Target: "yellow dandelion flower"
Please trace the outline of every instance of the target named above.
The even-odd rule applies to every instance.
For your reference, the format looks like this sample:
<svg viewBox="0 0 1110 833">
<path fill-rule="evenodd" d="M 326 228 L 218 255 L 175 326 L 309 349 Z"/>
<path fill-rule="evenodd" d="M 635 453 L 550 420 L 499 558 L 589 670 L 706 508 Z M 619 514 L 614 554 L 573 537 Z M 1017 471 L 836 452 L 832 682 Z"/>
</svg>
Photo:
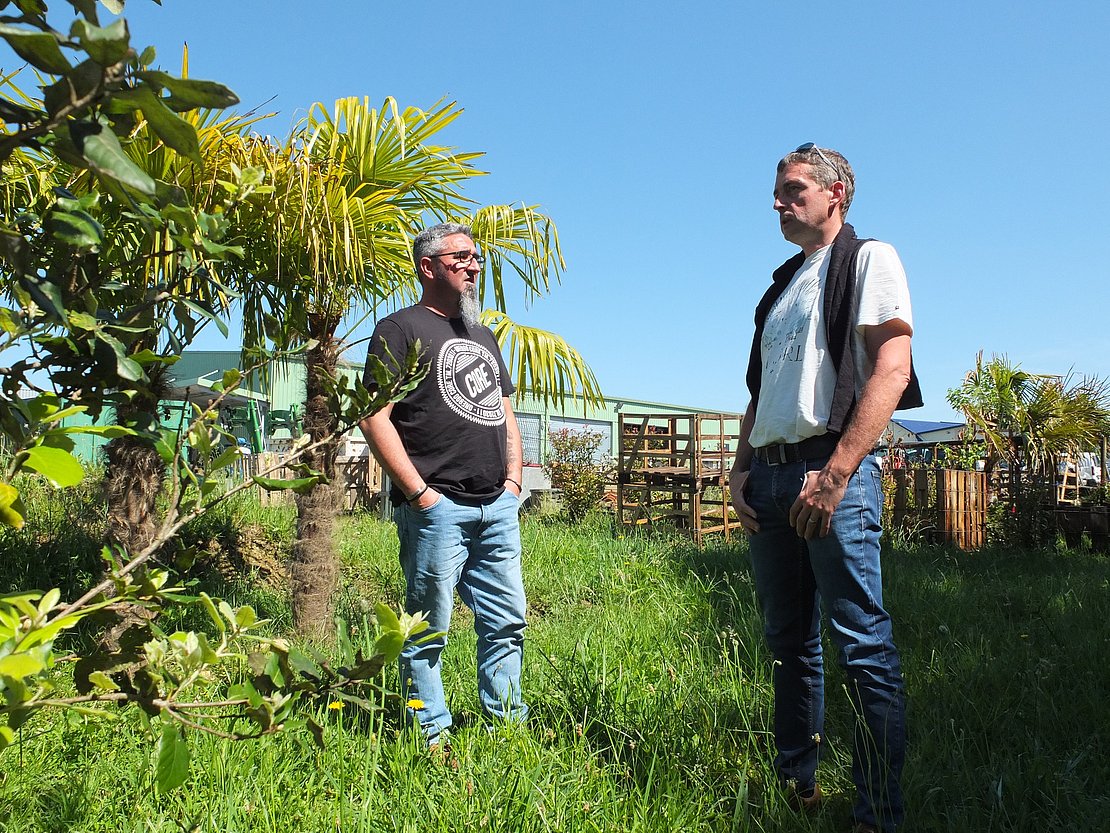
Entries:
<svg viewBox="0 0 1110 833">
<path fill-rule="evenodd" d="M 342 710 L 345 704 L 341 701 L 333 701 L 328 704 L 327 708 L 331 710 Z"/>
<path fill-rule="evenodd" d="M 424 708 L 424 703 L 422 700 L 415 698 L 407 700 L 406 705 L 407 707 L 414 710 L 419 710 Z"/>
</svg>

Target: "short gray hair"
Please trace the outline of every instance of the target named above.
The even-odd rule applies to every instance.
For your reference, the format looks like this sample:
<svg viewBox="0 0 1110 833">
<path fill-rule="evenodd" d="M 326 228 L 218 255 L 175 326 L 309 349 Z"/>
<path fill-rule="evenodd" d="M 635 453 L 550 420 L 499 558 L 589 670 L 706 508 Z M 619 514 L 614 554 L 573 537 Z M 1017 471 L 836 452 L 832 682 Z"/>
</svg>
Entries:
<svg viewBox="0 0 1110 833">
<path fill-rule="evenodd" d="M 840 212 L 842 216 L 846 215 L 854 196 L 854 172 L 845 157 L 835 150 L 815 147 L 792 152 L 783 157 L 778 164 L 776 172 L 781 173 L 787 165 L 800 163 L 809 165 L 814 180 L 823 188 L 828 189 L 838 179 L 845 184 L 845 196 L 840 205 Z M 838 170 L 834 172 L 832 165 Z"/>
<path fill-rule="evenodd" d="M 472 232 L 470 226 L 454 223 L 441 223 L 426 228 L 417 235 L 413 243 L 413 259 L 414 265 L 419 276 L 419 263 L 422 258 L 442 253 L 438 251 L 441 243 L 447 237 L 459 234 L 464 234 L 473 241 Z"/>
</svg>

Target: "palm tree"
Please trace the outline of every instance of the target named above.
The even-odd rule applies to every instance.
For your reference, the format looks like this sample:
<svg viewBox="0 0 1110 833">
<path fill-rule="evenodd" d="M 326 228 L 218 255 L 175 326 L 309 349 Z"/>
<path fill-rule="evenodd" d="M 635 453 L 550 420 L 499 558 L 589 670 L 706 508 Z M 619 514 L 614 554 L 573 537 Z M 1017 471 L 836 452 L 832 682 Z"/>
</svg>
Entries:
<svg viewBox="0 0 1110 833">
<path fill-rule="evenodd" d="M 1017 467 L 1019 450 L 1014 440 L 1021 434 L 1024 419 L 1025 401 L 1037 377 L 1011 364 L 1005 356 L 992 356 L 990 361 L 984 362 L 982 350 L 977 354 L 975 368 L 968 372 L 960 387 L 948 391 L 947 398 L 951 406 L 961 411 L 973 433 L 982 436 L 988 447 L 987 469 L 988 477 L 999 461 L 1004 460 L 1013 468 Z"/>
<path fill-rule="evenodd" d="M 977 355 L 975 368 L 967 374 L 961 387 L 948 391 L 948 403 L 963 412 L 970 428 L 983 437 L 990 450 L 986 468 L 989 475 L 999 460 L 1006 460 L 1012 471 L 1019 471 L 1024 467 L 1039 477 L 1050 477 L 1057 457 L 1090 449 L 1110 430 L 1110 388 L 1106 381 L 1087 377 L 1073 383 L 1069 377 L 1027 373 L 1004 357 L 994 356 L 986 363 L 981 352 Z"/>
<path fill-rule="evenodd" d="M 269 229 L 248 248 L 247 259 L 258 282 L 244 300 L 245 341 L 250 342 L 267 332 L 280 348 L 307 345 L 304 429 L 313 442 L 333 435 L 338 424 L 326 394 L 346 342 L 340 328 L 358 313 L 404 305 L 417 299 L 419 286 L 411 260 L 411 240 L 430 218 L 471 223 L 477 243 L 490 259 L 479 290 L 504 309 L 507 274 L 521 280 L 529 297 L 547 293 L 564 267 L 554 222 L 531 206 L 491 206 L 472 211 L 459 186 L 482 173 L 473 164 L 478 155 L 435 144 L 437 134 L 463 112 L 453 103 L 440 103 L 428 111 L 399 107 L 391 97 L 377 110 L 365 99 L 339 99 L 331 110 L 317 103 L 282 145 L 260 140 L 254 147 L 254 163 L 265 163 L 275 192 Z M 295 623 L 301 632 L 322 634 L 329 621 L 338 571 L 333 532 L 339 497 L 334 482 L 298 497 L 298 533 L 291 572 Z M 552 334 L 520 330 L 517 373 L 560 397 L 580 387 L 589 398 L 599 399 L 596 381 L 578 353 Z M 307 462 L 331 480 L 335 473 L 336 441 L 323 444 Z M 512 339 L 513 327 L 506 317 L 498 323 L 501 338 Z M 285 309 L 285 319 L 275 322 L 272 309 Z"/>
</svg>

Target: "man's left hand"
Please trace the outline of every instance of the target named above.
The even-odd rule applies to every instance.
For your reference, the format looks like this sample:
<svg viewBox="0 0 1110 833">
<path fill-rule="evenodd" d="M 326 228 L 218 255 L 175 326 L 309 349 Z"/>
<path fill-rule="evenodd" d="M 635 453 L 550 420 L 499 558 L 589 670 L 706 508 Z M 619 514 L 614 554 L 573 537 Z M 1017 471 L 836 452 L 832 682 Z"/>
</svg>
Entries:
<svg viewBox="0 0 1110 833">
<path fill-rule="evenodd" d="M 838 478 L 826 469 L 807 472 L 802 490 L 789 512 L 789 520 L 799 536 L 808 540 L 829 535 L 832 515 L 842 499 L 847 488 L 848 478 Z"/>
</svg>

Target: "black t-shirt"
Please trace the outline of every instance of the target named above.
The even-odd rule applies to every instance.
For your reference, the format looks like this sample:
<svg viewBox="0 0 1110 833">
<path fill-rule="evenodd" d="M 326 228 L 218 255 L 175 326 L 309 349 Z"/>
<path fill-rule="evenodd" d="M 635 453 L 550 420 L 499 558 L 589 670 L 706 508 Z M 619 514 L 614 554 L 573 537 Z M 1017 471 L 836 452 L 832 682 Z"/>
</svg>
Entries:
<svg viewBox="0 0 1110 833">
<path fill-rule="evenodd" d="M 368 350 L 392 367 L 386 348 L 396 361 L 402 360 L 415 339 L 421 343 L 422 363 L 430 363 L 428 373 L 416 389 L 394 404 L 390 418 L 410 459 L 427 484 L 444 493 L 469 502 L 486 502 L 498 497 L 504 489 L 506 470 L 506 416 L 503 399 L 515 391 L 492 331 L 480 324 L 469 330 L 461 319 L 447 319 L 418 304 L 392 314 L 378 322 Z M 405 499 L 395 484 L 391 490 L 391 498 L 396 505 Z M 372 385 L 372 376 L 366 375 L 366 385 Z"/>
</svg>

